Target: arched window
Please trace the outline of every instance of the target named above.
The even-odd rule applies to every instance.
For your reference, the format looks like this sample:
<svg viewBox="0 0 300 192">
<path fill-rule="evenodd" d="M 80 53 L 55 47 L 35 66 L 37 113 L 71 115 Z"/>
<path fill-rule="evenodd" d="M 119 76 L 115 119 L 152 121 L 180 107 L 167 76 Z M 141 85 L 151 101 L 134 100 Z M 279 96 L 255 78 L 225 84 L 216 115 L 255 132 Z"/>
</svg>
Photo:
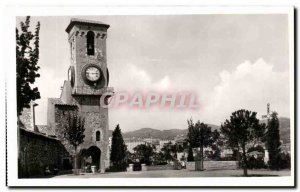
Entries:
<svg viewBox="0 0 300 192">
<path fill-rule="evenodd" d="M 100 131 L 97 131 L 96 134 L 96 141 L 100 141 Z"/>
<path fill-rule="evenodd" d="M 87 55 L 94 55 L 95 51 L 94 50 L 94 33 L 91 31 L 90 30 L 87 34 L 86 39 L 87 37 Z"/>
</svg>

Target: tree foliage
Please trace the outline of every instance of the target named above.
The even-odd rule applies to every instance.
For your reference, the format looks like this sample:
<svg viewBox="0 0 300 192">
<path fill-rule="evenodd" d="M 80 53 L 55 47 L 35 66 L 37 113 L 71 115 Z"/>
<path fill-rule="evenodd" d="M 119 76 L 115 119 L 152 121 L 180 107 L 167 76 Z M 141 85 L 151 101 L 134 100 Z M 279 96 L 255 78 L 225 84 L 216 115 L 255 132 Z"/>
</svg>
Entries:
<svg viewBox="0 0 300 192">
<path fill-rule="evenodd" d="M 262 146 L 258 145 L 253 147 L 252 147 L 247 150 L 247 154 L 248 153 L 255 151 L 263 153 L 265 153 L 264 148 Z"/>
<path fill-rule="evenodd" d="M 214 130 L 211 134 L 212 138 L 211 148 L 212 148 L 213 153 L 211 158 L 214 160 L 219 160 L 221 157 L 221 148 L 224 144 L 222 139 L 221 136 L 220 132 L 218 130 Z"/>
<path fill-rule="evenodd" d="M 188 131 L 187 140 L 191 148 L 200 148 L 200 160 L 203 161 L 204 153 L 203 149 L 206 147 L 212 146 L 212 145 L 214 142 L 214 140 L 217 135 L 214 135 L 212 131 L 211 132 L 211 127 L 210 127 L 206 124 L 202 122 L 198 121 L 195 124 L 191 118 L 189 121 L 188 119 Z M 202 165 L 203 167 L 203 163 L 202 161 Z"/>
<path fill-rule="evenodd" d="M 70 144 L 76 148 L 82 143 L 83 143 L 85 137 L 84 133 L 85 129 L 85 119 L 79 115 L 77 111 L 75 112 L 68 112 L 66 116 L 66 120 L 67 120 L 64 127 L 64 137 Z"/>
<path fill-rule="evenodd" d="M 202 122 L 198 121 L 195 124 L 191 118 L 189 121 L 188 119 L 188 131 L 187 140 L 189 144 L 192 148 L 207 147 L 214 143 L 214 138 L 210 127 L 206 124 Z"/>
<path fill-rule="evenodd" d="M 267 126 L 266 139 L 266 146 L 268 150 L 269 154 L 269 165 L 270 169 L 278 169 L 280 168 L 279 163 L 280 165 L 280 152 L 281 154 L 280 146 L 281 144 L 280 139 L 279 124 L 279 120 L 276 112 L 274 112 L 271 114 L 271 118 L 269 121 Z"/>
<path fill-rule="evenodd" d="M 246 177 L 247 173 L 247 165 L 246 146 L 253 143 L 254 142 L 263 137 L 265 129 L 264 125 L 263 124 L 259 124 L 259 120 L 256 117 L 256 112 L 252 112 L 247 110 L 242 109 L 232 113 L 229 120 L 225 119 L 227 120 L 221 125 L 221 132 L 224 136 L 227 141 L 227 145 L 231 147 L 236 147 L 234 148 L 242 149 L 243 162 L 242 162 L 244 170 L 244 174 Z"/>
<path fill-rule="evenodd" d="M 188 146 L 188 152 L 187 161 L 194 161 L 194 158 L 193 151 L 192 147 Z"/>
<path fill-rule="evenodd" d="M 134 152 L 136 156 L 140 161 L 140 163 L 148 165 L 152 165 L 151 164 L 153 160 L 153 156 L 155 155 L 155 151 L 156 149 L 154 145 L 148 144 L 139 144 L 141 145 L 137 145 L 134 149 Z"/>
<path fill-rule="evenodd" d="M 22 112 L 23 108 L 30 108 L 29 102 L 40 98 L 40 94 L 37 87 L 32 88 L 31 85 L 34 84 L 36 78 L 40 77 L 40 74 L 37 73 L 40 67 L 38 66 L 39 52 L 39 39 L 40 23 L 38 22 L 35 28 L 35 32 L 34 33 L 29 30 L 30 26 L 30 18 L 31 17 L 27 16 L 25 22 L 21 22 L 20 25 L 21 32 L 20 34 L 18 28 L 16 28 L 16 61 L 17 75 L 16 73 L 17 81 L 17 111 L 19 116 Z"/>
<path fill-rule="evenodd" d="M 177 158 L 177 155 L 178 149 L 176 145 L 177 144 L 171 144 L 173 143 L 169 142 L 165 144 L 164 144 L 163 148 L 161 150 L 163 154 L 165 161 L 168 162 L 172 161 Z"/>
<path fill-rule="evenodd" d="M 116 168 L 118 171 L 122 171 L 126 169 L 127 165 L 126 155 L 127 149 L 127 148 L 123 139 L 123 138 L 119 124 L 118 124 L 112 134 L 112 143 L 110 156 L 110 160 L 112 164 L 112 166 Z"/>
<path fill-rule="evenodd" d="M 164 153 L 161 151 L 159 152 L 155 152 L 153 156 L 153 160 L 154 160 L 153 164 L 156 165 L 166 165 L 167 163 L 167 161 L 166 161 Z"/>
<path fill-rule="evenodd" d="M 78 111 L 74 111 L 76 112 L 68 112 L 66 116 L 66 122 L 64 125 L 64 138 L 74 147 L 75 151 L 75 169 L 77 169 L 77 148 L 80 144 L 84 142 L 85 134 L 84 136 L 85 126 L 85 119 L 78 114 Z"/>
</svg>

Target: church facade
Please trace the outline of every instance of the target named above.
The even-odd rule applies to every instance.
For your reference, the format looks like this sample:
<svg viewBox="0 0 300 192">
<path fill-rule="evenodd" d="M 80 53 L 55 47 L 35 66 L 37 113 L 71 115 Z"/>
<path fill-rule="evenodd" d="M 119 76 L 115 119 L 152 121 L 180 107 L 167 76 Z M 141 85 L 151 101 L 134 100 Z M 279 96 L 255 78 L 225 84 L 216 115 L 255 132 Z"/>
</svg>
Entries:
<svg viewBox="0 0 300 192">
<path fill-rule="evenodd" d="M 68 34 L 68 40 L 70 47 L 70 66 L 68 70 L 68 80 L 64 81 L 60 98 L 48 98 L 47 126 L 51 128 L 59 140 L 61 140 L 69 151 L 75 150 L 63 139 L 64 134 L 63 127 L 66 120 L 66 113 L 72 111 L 77 111 L 85 120 L 84 142 L 77 148 L 78 160 L 78 167 L 83 168 L 88 164 L 96 166 L 99 171 L 104 172 L 105 168 L 109 167 L 109 148 L 108 131 L 109 127 L 108 122 L 108 109 L 101 106 L 100 101 L 101 96 L 106 95 L 105 102 L 113 92 L 113 88 L 109 87 L 109 72 L 107 67 L 106 44 L 107 32 L 109 25 L 99 22 L 76 19 L 71 19 L 70 23 L 65 30 Z"/>
</svg>

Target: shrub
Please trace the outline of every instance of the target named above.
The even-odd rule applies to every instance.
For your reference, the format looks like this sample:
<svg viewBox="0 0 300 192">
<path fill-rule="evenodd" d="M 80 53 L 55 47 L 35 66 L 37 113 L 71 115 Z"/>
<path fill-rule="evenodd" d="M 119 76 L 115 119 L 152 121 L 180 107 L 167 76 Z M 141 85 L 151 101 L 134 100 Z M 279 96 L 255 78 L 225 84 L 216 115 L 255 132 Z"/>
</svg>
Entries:
<svg viewBox="0 0 300 192">
<path fill-rule="evenodd" d="M 261 158 L 256 158 L 252 156 L 252 157 L 249 158 L 247 166 L 249 169 L 262 169 L 267 168 L 267 167 L 263 159 Z"/>
<path fill-rule="evenodd" d="M 279 168 L 282 169 L 290 169 L 291 167 L 291 159 L 289 154 L 287 153 L 281 153 L 279 159 Z"/>
<path fill-rule="evenodd" d="M 106 172 L 119 172 L 126 171 L 127 165 L 127 163 L 125 162 L 115 165 L 113 165 L 106 169 Z"/>
<path fill-rule="evenodd" d="M 169 163 L 165 162 L 160 162 L 155 165 L 167 165 Z"/>
</svg>

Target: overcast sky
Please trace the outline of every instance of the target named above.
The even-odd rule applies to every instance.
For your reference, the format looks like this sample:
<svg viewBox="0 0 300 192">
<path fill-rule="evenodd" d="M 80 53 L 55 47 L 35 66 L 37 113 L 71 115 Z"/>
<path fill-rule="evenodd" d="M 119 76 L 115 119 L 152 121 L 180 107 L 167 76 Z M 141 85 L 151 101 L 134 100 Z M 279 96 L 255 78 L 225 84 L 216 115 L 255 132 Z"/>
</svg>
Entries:
<svg viewBox="0 0 300 192">
<path fill-rule="evenodd" d="M 110 25 L 107 41 L 108 66 L 110 73 L 110 87 L 114 87 L 115 91 L 122 90 L 146 90 L 157 89 L 163 91 L 175 90 L 180 91 L 192 91 L 197 93 L 201 108 L 197 110 L 183 110 L 179 111 L 154 109 L 150 110 L 129 109 L 109 109 L 109 125 L 111 130 L 119 123 L 123 132 L 129 131 L 145 127 L 160 129 L 169 129 L 174 128 L 183 129 L 187 128 L 186 120 L 191 117 L 195 120 L 200 120 L 206 123 L 220 125 L 233 111 L 243 108 L 258 112 L 258 117 L 266 113 L 266 103 L 271 102 L 271 111 L 275 110 L 283 117 L 289 117 L 289 77 L 288 20 L 287 15 L 187 15 L 183 16 L 103 16 L 87 17 L 81 16 L 77 18 L 101 21 Z M 40 105 L 36 108 L 36 124 L 47 124 L 47 98 L 60 96 L 60 88 L 67 77 L 67 71 L 70 64 L 70 51 L 65 30 L 72 17 L 32 17 L 31 21 L 34 26 L 37 21 L 41 21 L 40 40 L 40 56 L 39 63 L 41 76 L 36 82 L 41 94 L 41 99 L 36 102 Z M 17 18 L 17 24 L 23 19 L 25 18 Z"/>
</svg>

